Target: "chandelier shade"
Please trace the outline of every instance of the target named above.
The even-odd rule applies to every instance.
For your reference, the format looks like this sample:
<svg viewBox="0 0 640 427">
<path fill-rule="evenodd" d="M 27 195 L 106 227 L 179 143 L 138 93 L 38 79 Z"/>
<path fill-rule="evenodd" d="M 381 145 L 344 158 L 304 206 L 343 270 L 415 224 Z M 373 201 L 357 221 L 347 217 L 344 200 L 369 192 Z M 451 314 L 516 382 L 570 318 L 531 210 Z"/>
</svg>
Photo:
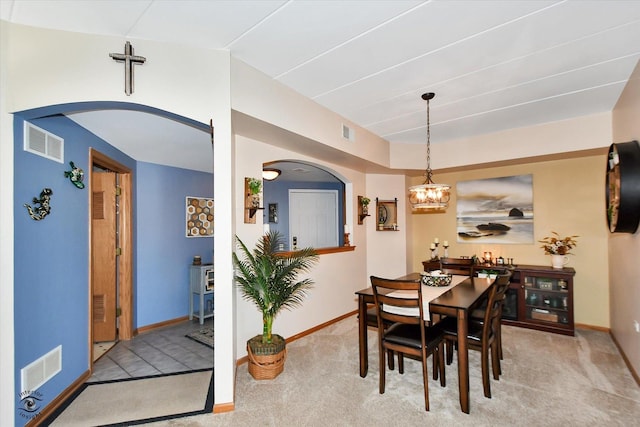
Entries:
<svg viewBox="0 0 640 427">
<path fill-rule="evenodd" d="M 433 173 L 430 166 L 430 114 L 429 101 L 435 97 L 435 93 L 429 92 L 422 95 L 422 99 L 427 100 L 427 168 L 425 172 L 425 180 L 423 184 L 413 186 L 409 187 L 409 201 L 414 212 L 437 210 L 444 210 L 448 207 L 448 203 L 450 198 L 450 186 L 446 184 L 437 184 L 433 182 L 432 177 Z"/>
</svg>

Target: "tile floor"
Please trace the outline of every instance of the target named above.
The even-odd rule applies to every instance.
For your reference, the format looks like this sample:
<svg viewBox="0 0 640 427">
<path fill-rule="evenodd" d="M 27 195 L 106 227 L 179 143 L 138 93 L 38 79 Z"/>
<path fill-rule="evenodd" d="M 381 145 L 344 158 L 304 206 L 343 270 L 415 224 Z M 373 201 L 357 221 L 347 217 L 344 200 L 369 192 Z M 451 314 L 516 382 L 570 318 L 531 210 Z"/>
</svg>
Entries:
<svg viewBox="0 0 640 427">
<path fill-rule="evenodd" d="M 93 374 L 87 382 L 91 382 L 140 377 L 209 368 L 213 368 L 213 349 L 188 338 L 184 335 L 201 327 L 196 319 L 140 334 L 128 341 L 120 341 L 94 364 Z M 214 320 L 210 318 L 205 321 L 204 326 L 212 326 Z"/>
</svg>

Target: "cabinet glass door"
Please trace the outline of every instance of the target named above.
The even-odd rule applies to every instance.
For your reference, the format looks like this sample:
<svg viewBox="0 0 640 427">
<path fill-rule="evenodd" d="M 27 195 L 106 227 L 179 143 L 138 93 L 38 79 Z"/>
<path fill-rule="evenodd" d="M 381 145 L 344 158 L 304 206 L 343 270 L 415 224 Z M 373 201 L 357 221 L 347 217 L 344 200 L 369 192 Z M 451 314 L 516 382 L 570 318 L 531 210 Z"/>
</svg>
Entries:
<svg viewBox="0 0 640 427">
<path fill-rule="evenodd" d="M 560 324 L 569 324 L 568 299 L 568 283 L 563 279 L 547 277 L 525 276 L 524 280 L 525 288 L 525 315 L 527 320 L 530 320 Z"/>
</svg>

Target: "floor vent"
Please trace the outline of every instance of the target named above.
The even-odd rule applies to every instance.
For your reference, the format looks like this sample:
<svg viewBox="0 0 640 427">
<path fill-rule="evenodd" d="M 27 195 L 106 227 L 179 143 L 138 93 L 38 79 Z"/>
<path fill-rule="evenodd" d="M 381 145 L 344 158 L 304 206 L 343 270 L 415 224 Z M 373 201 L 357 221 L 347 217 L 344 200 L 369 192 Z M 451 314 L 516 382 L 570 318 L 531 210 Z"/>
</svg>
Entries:
<svg viewBox="0 0 640 427">
<path fill-rule="evenodd" d="M 62 355 L 62 349 L 60 345 L 25 367 L 21 369 L 21 392 L 31 392 L 36 390 L 59 372 L 61 371 Z"/>
<path fill-rule="evenodd" d="M 24 150 L 43 157 L 62 163 L 64 162 L 64 140 L 61 138 L 34 125 L 25 121 L 24 130 Z"/>
</svg>

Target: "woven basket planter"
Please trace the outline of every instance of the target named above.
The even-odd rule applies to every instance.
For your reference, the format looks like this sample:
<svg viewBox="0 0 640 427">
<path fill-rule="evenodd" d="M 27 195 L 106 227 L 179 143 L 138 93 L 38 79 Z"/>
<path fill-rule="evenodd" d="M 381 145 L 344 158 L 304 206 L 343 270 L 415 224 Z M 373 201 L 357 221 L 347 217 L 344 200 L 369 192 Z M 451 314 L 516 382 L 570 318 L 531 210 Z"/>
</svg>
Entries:
<svg viewBox="0 0 640 427">
<path fill-rule="evenodd" d="M 272 343 L 266 344 L 262 343 L 262 335 L 258 335 L 250 339 L 247 343 L 247 349 L 249 360 L 248 369 L 253 378 L 259 380 L 272 379 L 278 376 L 283 370 L 286 357 L 286 342 L 284 338 L 275 334 L 272 337 Z"/>
</svg>

